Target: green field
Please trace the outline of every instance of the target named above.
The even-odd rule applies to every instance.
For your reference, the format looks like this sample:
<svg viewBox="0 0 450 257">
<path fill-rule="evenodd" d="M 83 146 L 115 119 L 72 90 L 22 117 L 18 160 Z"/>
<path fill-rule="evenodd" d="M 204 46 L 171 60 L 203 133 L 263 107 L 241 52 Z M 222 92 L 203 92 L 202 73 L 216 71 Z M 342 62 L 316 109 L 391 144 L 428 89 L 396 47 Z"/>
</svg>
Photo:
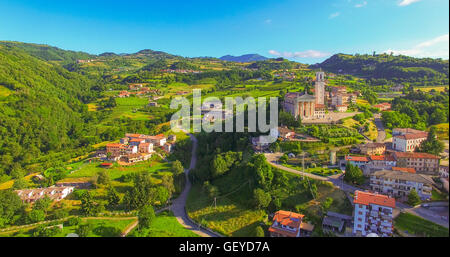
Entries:
<svg viewBox="0 0 450 257">
<path fill-rule="evenodd" d="M 329 176 L 339 174 L 343 172 L 339 169 L 332 169 L 317 167 L 315 168 L 305 168 L 304 172 L 310 173 L 321 176 Z M 283 166 L 284 166 L 301 171 L 303 171 L 302 166 L 289 164 L 283 164 Z"/>
<path fill-rule="evenodd" d="M 166 211 L 165 212 L 159 213 L 156 217 L 152 223 L 150 228 L 143 231 L 139 233 L 139 236 L 146 235 L 146 237 L 200 237 L 197 234 L 183 227 L 172 214 Z M 135 236 L 133 234 L 137 228 L 130 232 L 129 236 L 131 237 Z"/>
<path fill-rule="evenodd" d="M 449 230 L 444 227 L 426 220 L 414 215 L 407 213 L 401 213 L 394 221 L 394 225 L 396 229 L 404 233 L 406 232 L 413 235 L 423 237 L 449 237 Z"/>
<path fill-rule="evenodd" d="M 137 219 L 135 217 L 131 218 L 100 218 L 82 218 L 83 223 L 89 223 L 92 227 L 87 237 L 119 237 L 122 231 L 126 228 L 133 222 Z M 0 237 L 31 237 L 34 227 L 12 232 L 0 233 Z M 66 237 L 70 233 L 76 233 L 77 226 L 64 226 L 61 232 L 57 233 L 54 237 Z"/>
</svg>

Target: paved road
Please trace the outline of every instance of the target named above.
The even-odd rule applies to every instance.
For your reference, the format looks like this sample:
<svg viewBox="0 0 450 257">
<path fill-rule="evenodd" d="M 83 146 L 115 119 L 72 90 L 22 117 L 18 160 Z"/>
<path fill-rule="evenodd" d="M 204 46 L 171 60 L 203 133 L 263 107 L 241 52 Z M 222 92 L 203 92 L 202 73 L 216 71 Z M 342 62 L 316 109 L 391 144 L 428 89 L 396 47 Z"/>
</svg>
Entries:
<svg viewBox="0 0 450 257">
<path fill-rule="evenodd" d="M 186 203 L 189 192 L 191 188 L 191 183 L 188 176 L 189 175 L 189 171 L 195 168 L 197 159 L 197 155 L 196 151 L 198 143 L 196 137 L 189 133 L 190 138 L 193 143 L 191 161 L 189 169 L 185 169 L 186 183 L 183 191 L 178 198 L 174 200 L 170 208 L 181 225 L 199 235 L 205 237 L 216 237 L 220 236 L 220 235 L 201 228 L 196 224 L 190 220 L 185 210 Z"/>
<path fill-rule="evenodd" d="M 374 122 L 377 128 L 378 132 L 377 140 L 375 140 L 379 143 L 381 143 L 385 142 L 386 135 L 385 130 L 385 129 L 381 120 L 381 115 L 380 113 L 376 113 L 375 115 L 374 113 Z"/>
</svg>

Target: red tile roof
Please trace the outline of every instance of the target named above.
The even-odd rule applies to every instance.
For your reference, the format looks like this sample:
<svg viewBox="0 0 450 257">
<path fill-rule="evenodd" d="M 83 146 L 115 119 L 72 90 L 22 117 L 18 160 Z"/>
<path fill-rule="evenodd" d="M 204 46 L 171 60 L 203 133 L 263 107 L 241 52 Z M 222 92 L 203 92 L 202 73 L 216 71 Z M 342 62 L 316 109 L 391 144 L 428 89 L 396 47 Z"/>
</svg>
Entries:
<svg viewBox="0 0 450 257">
<path fill-rule="evenodd" d="M 277 221 L 279 223 L 283 225 L 288 226 L 295 228 L 298 228 L 300 225 L 304 216 L 304 215 L 288 211 L 279 210 L 281 211 L 277 211 L 274 216 L 273 221 Z"/>
<path fill-rule="evenodd" d="M 367 205 L 374 204 L 382 206 L 386 206 L 388 207 L 395 208 L 395 199 L 385 195 L 379 194 L 360 191 L 355 191 L 354 203 L 357 204 Z"/>
</svg>

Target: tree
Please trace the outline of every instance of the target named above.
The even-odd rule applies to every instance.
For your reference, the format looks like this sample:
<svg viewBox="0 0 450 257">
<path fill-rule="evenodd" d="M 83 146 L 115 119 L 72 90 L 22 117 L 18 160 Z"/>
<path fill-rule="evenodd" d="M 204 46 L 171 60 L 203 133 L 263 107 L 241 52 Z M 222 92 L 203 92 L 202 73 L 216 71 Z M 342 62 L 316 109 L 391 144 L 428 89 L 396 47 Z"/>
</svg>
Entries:
<svg viewBox="0 0 450 257">
<path fill-rule="evenodd" d="M 0 190 L 0 227 L 3 227 L 9 224 L 12 224 L 15 220 L 17 215 L 21 213 L 24 208 L 24 204 L 20 198 L 16 193 L 11 190 Z"/>
<path fill-rule="evenodd" d="M 436 133 L 436 129 L 435 127 L 431 127 L 426 140 L 421 143 L 420 145 L 416 150 L 416 152 L 423 152 L 438 155 L 442 152 L 443 152 L 445 147 L 443 143 L 437 139 Z"/>
<path fill-rule="evenodd" d="M 258 188 L 254 190 L 254 194 L 255 204 L 256 205 L 258 209 L 267 208 L 269 205 L 271 201 L 271 197 L 270 193 L 266 193 L 263 189 Z"/>
<path fill-rule="evenodd" d="M 421 200 L 418 194 L 414 188 L 413 188 L 408 195 L 408 201 L 407 201 L 409 205 L 414 206 L 418 205 L 419 203 L 420 205 Z"/>
<path fill-rule="evenodd" d="M 96 211 L 95 204 L 89 191 L 86 191 L 81 197 L 81 212 L 85 215 L 87 216 L 94 215 Z"/>
<path fill-rule="evenodd" d="M 364 182 L 364 178 L 363 173 L 360 168 L 349 163 L 347 163 L 346 166 L 344 177 L 344 181 L 348 182 L 349 183 L 360 184 Z"/>
<path fill-rule="evenodd" d="M 289 159 L 288 155 L 286 153 L 282 155 L 279 160 L 282 164 L 286 164 Z"/>
<path fill-rule="evenodd" d="M 321 206 L 323 213 L 326 213 L 331 206 L 333 202 L 333 198 L 329 197 L 327 197 L 321 204 Z"/>
<path fill-rule="evenodd" d="M 38 210 L 32 210 L 29 214 L 29 219 L 31 223 L 34 223 L 39 222 L 45 220 L 45 216 L 46 216 L 44 211 L 42 210 L 36 209 Z"/>
<path fill-rule="evenodd" d="M 255 229 L 255 237 L 264 237 L 265 235 L 263 228 L 261 226 L 257 226 Z"/>
<path fill-rule="evenodd" d="M 148 228 L 150 227 L 155 217 L 155 213 L 153 207 L 150 205 L 144 205 L 138 212 L 138 219 L 139 229 L 143 229 Z"/>
<path fill-rule="evenodd" d="M 148 173 L 138 173 L 134 178 L 134 186 L 129 190 L 125 193 L 124 201 L 127 205 L 128 209 L 139 209 L 146 205 L 151 204 L 153 195 L 151 191 L 153 187 L 153 184 Z"/>
<path fill-rule="evenodd" d="M 266 190 L 270 188 L 274 174 L 273 174 L 271 166 L 267 163 L 265 156 L 263 154 L 259 154 L 254 156 L 252 160 L 253 166 L 257 176 L 257 180 L 259 185 Z"/>
<path fill-rule="evenodd" d="M 181 174 L 185 171 L 184 170 L 182 163 L 178 160 L 177 160 L 173 162 L 172 165 L 171 169 L 172 171 L 175 175 Z"/>
<path fill-rule="evenodd" d="M 173 176 L 168 174 L 164 174 L 161 179 L 162 180 L 161 185 L 165 187 L 168 191 L 171 196 L 175 191 L 174 180 Z"/>
<path fill-rule="evenodd" d="M 25 188 L 28 186 L 28 182 L 22 177 L 15 179 L 12 187 L 13 189 L 17 190 Z"/>
<path fill-rule="evenodd" d="M 107 190 L 107 196 L 108 206 L 111 207 L 116 207 L 120 202 L 120 197 L 115 188 L 111 186 L 109 186 Z"/>
<path fill-rule="evenodd" d="M 99 184 L 106 185 L 110 183 L 110 178 L 108 173 L 104 170 L 97 172 L 98 177 L 97 178 L 97 183 Z"/>
<path fill-rule="evenodd" d="M 84 223 L 86 224 L 81 224 L 77 226 L 76 232 L 79 236 L 80 237 L 87 237 L 91 231 L 92 229 L 92 225 L 89 223 Z"/>
</svg>

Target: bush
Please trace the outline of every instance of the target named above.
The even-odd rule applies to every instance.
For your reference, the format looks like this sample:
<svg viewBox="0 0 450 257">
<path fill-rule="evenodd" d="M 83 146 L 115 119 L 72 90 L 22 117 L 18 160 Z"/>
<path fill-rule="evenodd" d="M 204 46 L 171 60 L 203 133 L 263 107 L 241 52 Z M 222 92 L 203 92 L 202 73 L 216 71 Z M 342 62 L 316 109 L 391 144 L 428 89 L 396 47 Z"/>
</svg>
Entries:
<svg viewBox="0 0 450 257">
<path fill-rule="evenodd" d="M 72 217 L 68 219 L 64 224 L 66 226 L 76 226 L 80 224 L 81 222 L 81 218 L 79 217 Z"/>
</svg>

